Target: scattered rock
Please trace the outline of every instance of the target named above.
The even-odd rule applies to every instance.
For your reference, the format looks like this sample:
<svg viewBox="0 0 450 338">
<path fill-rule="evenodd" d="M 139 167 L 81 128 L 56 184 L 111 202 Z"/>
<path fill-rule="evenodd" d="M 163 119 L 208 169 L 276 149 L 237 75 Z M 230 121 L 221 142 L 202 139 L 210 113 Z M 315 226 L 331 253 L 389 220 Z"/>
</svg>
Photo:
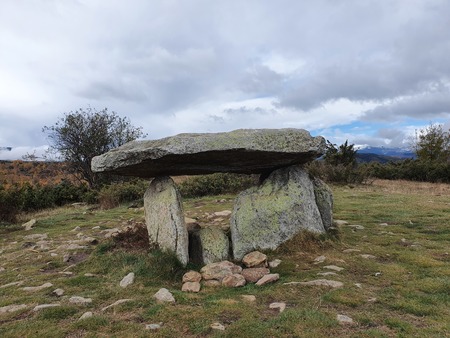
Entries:
<svg viewBox="0 0 450 338">
<path fill-rule="evenodd" d="M 0 272 L 6 271 L 7 270 L 3 267 L 0 267 Z"/>
<path fill-rule="evenodd" d="M 15 312 L 21 310 L 22 310 L 28 307 L 28 305 L 22 304 L 18 305 L 11 305 L 0 307 L 0 314 L 7 313 Z"/>
<path fill-rule="evenodd" d="M 159 322 L 161 323 L 157 323 L 147 324 L 145 327 L 145 329 L 150 330 L 157 330 L 161 328 L 163 324 L 163 322 Z"/>
<path fill-rule="evenodd" d="M 131 272 L 125 276 L 119 283 L 120 287 L 125 288 L 134 283 L 135 275 L 133 272 Z"/>
<path fill-rule="evenodd" d="M 75 228 L 70 231 L 75 232 L 77 232 L 81 230 L 81 227 L 80 226 L 76 226 Z"/>
<path fill-rule="evenodd" d="M 387 223 L 380 223 L 379 226 L 389 226 L 389 224 Z"/>
<path fill-rule="evenodd" d="M 214 214 L 212 214 L 216 217 L 227 217 L 231 215 L 232 213 L 232 211 L 228 210 L 222 210 L 224 211 L 214 212 Z"/>
<path fill-rule="evenodd" d="M 89 318 L 93 316 L 93 313 L 90 311 L 83 313 L 83 315 L 77 320 L 81 320 Z"/>
<path fill-rule="evenodd" d="M 383 274 L 381 272 L 377 272 L 373 275 L 376 277 L 380 276 Z"/>
<path fill-rule="evenodd" d="M 266 267 L 267 265 L 267 256 L 264 254 L 258 251 L 254 251 L 247 254 L 242 258 L 242 262 L 245 266 L 250 268 L 253 267 Z"/>
<path fill-rule="evenodd" d="M 59 246 L 58 249 L 59 250 L 64 250 L 71 251 L 76 250 L 87 249 L 88 247 L 84 245 L 81 245 L 72 243 L 70 244 L 64 244 Z"/>
<path fill-rule="evenodd" d="M 100 226 L 95 226 L 90 229 L 94 230 L 99 230 L 100 228 Z"/>
<path fill-rule="evenodd" d="M 275 302 L 270 304 L 269 303 L 269 308 L 272 309 L 278 309 L 281 314 L 285 309 L 286 307 L 286 303 L 282 302 Z"/>
<path fill-rule="evenodd" d="M 228 287 L 240 287 L 245 285 L 246 284 L 246 280 L 243 275 L 239 274 L 231 274 L 233 275 L 228 275 L 223 278 L 222 281 L 222 285 Z"/>
<path fill-rule="evenodd" d="M 333 265 L 327 265 L 329 266 L 325 266 L 322 268 L 327 269 L 339 272 L 343 270 L 344 270 L 344 268 Z"/>
<path fill-rule="evenodd" d="M 202 276 L 199 272 L 191 270 L 192 271 L 189 271 L 183 275 L 182 280 L 183 283 L 190 282 L 200 282 L 202 278 Z"/>
<path fill-rule="evenodd" d="M 277 281 L 279 278 L 279 274 L 270 274 L 263 276 L 256 284 L 256 285 L 260 286 Z"/>
<path fill-rule="evenodd" d="M 274 260 L 269 262 L 269 266 L 270 268 L 274 268 L 278 267 L 281 263 L 282 261 L 280 259 L 276 259 Z"/>
<path fill-rule="evenodd" d="M 202 275 L 203 279 L 208 280 L 214 279 L 221 282 L 224 277 L 228 275 L 236 274 L 241 273 L 242 269 L 241 267 L 234 264 L 228 261 L 222 261 L 222 262 L 206 264 L 200 271 Z"/>
<path fill-rule="evenodd" d="M 69 271 L 61 271 L 57 273 L 64 275 L 69 276 L 73 275 L 73 272 Z"/>
<path fill-rule="evenodd" d="M 46 233 L 42 234 L 36 234 L 28 235 L 23 237 L 24 240 L 43 240 L 48 238 L 48 234 Z"/>
<path fill-rule="evenodd" d="M 225 326 L 218 322 L 211 324 L 210 327 L 211 329 L 216 330 L 224 331 L 225 330 Z"/>
<path fill-rule="evenodd" d="M 333 272 L 320 272 L 318 273 L 317 274 L 317 275 L 322 276 L 337 275 L 337 273 Z"/>
<path fill-rule="evenodd" d="M 90 298 L 86 298 L 79 296 L 72 296 L 71 298 L 70 296 L 69 302 L 73 304 L 84 305 L 91 303 L 92 303 L 92 299 Z"/>
<path fill-rule="evenodd" d="M 67 263 L 73 260 L 73 257 L 69 254 L 65 254 L 63 257 L 63 262 L 66 263 Z"/>
<path fill-rule="evenodd" d="M 347 226 L 357 230 L 364 230 L 365 228 L 364 226 L 360 225 L 347 225 Z"/>
<path fill-rule="evenodd" d="M 337 226 L 343 226 L 349 224 L 347 221 L 341 220 L 334 220 L 333 223 Z"/>
<path fill-rule="evenodd" d="M 259 280 L 264 276 L 270 273 L 270 270 L 266 268 L 247 268 L 242 270 L 241 275 L 245 278 L 246 282 L 251 283 L 255 283 Z"/>
<path fill-rule="evenodd" d="M 180 193 L 173 180 L 167 176 L 160 176 L 153 179 L 150 184 L 144 195 L 145 218 L 150 242 L 158 245 L 163 250 L 167 250 L 174 253 L 184 266 L 189 262 L 188 241 L 189 243 L 188 234 L 184 221 L 183 210 Z"/>
<path fill-rule="evenodd" d="M 92 273 L 85 273 L 84 276 L 87 277 L 95 277 L 96 275 Z"/>
<path fill-rule="evenodd" d="M 354 285 L 358 288 L 362 288 L 362 284 L 360 283 L 354 283 Z"/>
<path fill-rule="evenodd" d="M 221 282 L 217 280 L 211 279 L 212 280 L 207 280 L 203 282 L 203 285 L 207 287 L 216 287 L 221 286 Z"/>
<path fill-rule="evenodd" d="M 56 288 L 58 289 L 53 290 L 52 294 L 56 296 L 61 297 L 63 294 L 64 296 L 64 290 L 60 288 Z"/>
<path fill-rule="evenodd" d="M 104 232 L 104 237 L 107 238 L 115 237 L 120 233 L 120 229 L 118 228 L 113 228 L 111 229 L 106 229 L 101 231 L 103 234 Z"/>
<path fill-rule="evenodd" d="M 6 288 L 12 286 L 19 286 L 23 284 L 23 281 L 16 281 L 18 282 L 13 282 L 0 286 L 0 288 Z"/>
<path fill-rule="evenodd" d="M 251 302 L 256 302 L 256 296 L 252 295 L 241 295 L 241 296 L 244 301 Z"/>
<path fill-rule="evenodd" d="M 200 290 L 201 286 L 199 282 L 184 282 L 182 286 L 182 291 L 185 292 L 189 292 L 198 293 Z"/>
<path fill-rule="evenodd" d="M 62 306 L 58 303 L 53 303 L 55 304 L 44 304 L 38 305 L 33 308 L 33 311 L 38 311 L 46 308 L 57 307 Z"/>
<path fill-rule="evenodd" d="M 284 283 L 284 285 L 296 285 L 315 286 L 325 286 L 333 288 L 339 288 L 343 287 L 344 284 L 342 282 L 324 279 L 317 279 L 319 280 L 315 280 L 304 282 L 292 282 Z"/>
<path fill-rule="evenodd" d="M 41 285 L 42 286 L 30 287 L 23 287 L 22 290 L 29 292 L 34 292 L 42 290 L 53 286 L 53 284 L 48 282 Z"/>
<path fill-rule="evenodd" d="M 361 254 L 360 256 L 365 259 L 376 259 L 376 256 L 368 254 Z"/>
<path fill-rule="evenodd" d="M 314 259 L 314 264 L 316 264 L 323 263 L 326 259 L 326 257 L 322 255 Z"/>
<path fill-rule="evenodd" d="M 352 318 L 348 316 L 339 314 L 336 317 L 337 320 L 340 324 L 345 325 L 353 324 L 354 322 Z"/>
<path fill-rule="evenodd" d="M 175 299 L 168 289 L 164 288 L 161 288 L 158 292 L 153 295 L 153 299 L 154 297 L 159 303 L 170 302 L 175 302 Z"/>
<path fill-rule="evenodd" d="M 36 219 L 31 219 L 31 220 L 21 225 L 26 229 L 23 230 L 28 231 L 32 229 L 32 228 L 36 223 Z"/>
<path fill-rule="evenodd" d="M 351 253 L 356 252 L 360 252 L 362 251 L 358 249 L 354 249 L 350 248 L 351 249 L 347 249 L 343 250 L 343 253 Z"/>
<path fill-rule="evenodd" d="M 121 299 L 101 309 L 102 313 L 103 312 L 109 309 L 110 308 L 111 308 L 124 303 L 127 302 L 134 300 L 132 299 Z"/>
<path fill-rule="evenodd" d="M 372 303 L 377 301 L 377 298 L 373 297 L 371 298 L 370 298 L 366 301 L 368 302 L 372 302 Z"/>
</svg>

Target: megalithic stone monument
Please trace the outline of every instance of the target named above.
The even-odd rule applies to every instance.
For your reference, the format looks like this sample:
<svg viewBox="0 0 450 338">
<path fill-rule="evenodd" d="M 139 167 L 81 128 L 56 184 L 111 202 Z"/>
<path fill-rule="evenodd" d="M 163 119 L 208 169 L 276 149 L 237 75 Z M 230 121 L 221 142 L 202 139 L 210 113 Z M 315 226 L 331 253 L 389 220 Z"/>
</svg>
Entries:
<svg viewBox="0 0 450 338">
<path fill-rule="evenodd" d="M 262 182 L 260 186 L 249 189 L 238 196 L 231 220 L 231 244 L 234 258 L 239 259 L 248 252 L 257 249 L 273 249 L 302 230 L 325 232 L 332 222 L 332 195 L 330 189 L 318 179 L 311 179 L 302 166 L 322 155 L 325 149 L 325 141 L 323 137 L 312 137 L 307 131 L 299 129 L 245 129 L 222 133 L 194 134 L 182 134 L 157 140 L 133 141 L 92 159 L 92 171 L 147 178 L 154 178 L 144 197 L 147 227 L 151 241 L 156 242 L 161 248 L 175 252 L 182 263 L 186 264 L 188 260 L 188 231 L 183 231 L 184 223 L 180 195 L 173 181 L 166 176 L 177 175 L 193 175 L 223 172 L 251 174 L 261 174 Z"/>
</svg>

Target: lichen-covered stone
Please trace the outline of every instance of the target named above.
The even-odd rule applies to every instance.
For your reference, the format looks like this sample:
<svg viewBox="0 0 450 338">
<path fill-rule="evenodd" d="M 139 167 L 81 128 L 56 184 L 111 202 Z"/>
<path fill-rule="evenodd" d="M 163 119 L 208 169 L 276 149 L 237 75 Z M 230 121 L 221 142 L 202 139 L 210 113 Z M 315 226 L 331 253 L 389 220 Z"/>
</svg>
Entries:
<svg viewBox="0 0 450 338">
<path fill-rule="evenodd" d="M 158 245 L 162 250 L 166 250 L 175 253 L 180 262 L 185 266 L 188 262 L 188 233 L 184 221 L 183 211 L 179 192 L 173 181 L 170 177 L 156 177 L 151 183 L 144 196 L 144 202 L 145 218 L 149 236 L 150 242 Z"/>
<path fill-rule="evenodd" d="M 333 212 L 332 214 L 333 206 L 333 197 L 331 189 L 321 180 L 315 177 L 312 181 L 314 186 L 314 190 L 316 201 L 317 206 L 319 210 L 322 220 L 323 225 L 326 231 L 333 226 Z"/>
<path fill-rule="evenodd" d="M 321 155 L 325 149 L 325 141 L 323 137 L 311 137 L 308 131 L 300 129 L 243 129 L 222 133 L 196 134 L 182 134 L 158 140 L 133 141 L 92 159 L 92 171 L 97 172 L 108 172 L 120 175 L 135 176 L 146 178 L 169 175 L 184 175 L 207 174 L 217 172 L 254 173 L 262 173 L 269 172 L 277 168 L 308 162 Z"/>
<path fill-rule="evenodd" d="M 193 263 L 202 265 L 227 260 L 229 259 L 229 249 L 230 247 L 229 240 L 224 231 L 216 227 L 209 228 L 205 228 L 189 233 L 189 253 L 190 259 Z"/>
<path fill-rule="evenodd" d="M 300 166 L 292 166 L 285 168 L 279 169 L 271 173 L 268 178 L 264 180 L 260 186 L 251 188 L 239 194 L 236 200 L 231 220 L 231 229 L 232 248 L 234 259 L 240 260 L 246 253 L 256 250 L 276 249 L 281 244 L 303 230 L 321 233 L 325 231 L 321 215 L 317 206 L 314 190 L 314 186 L 307 172 Z"/>
</svg>

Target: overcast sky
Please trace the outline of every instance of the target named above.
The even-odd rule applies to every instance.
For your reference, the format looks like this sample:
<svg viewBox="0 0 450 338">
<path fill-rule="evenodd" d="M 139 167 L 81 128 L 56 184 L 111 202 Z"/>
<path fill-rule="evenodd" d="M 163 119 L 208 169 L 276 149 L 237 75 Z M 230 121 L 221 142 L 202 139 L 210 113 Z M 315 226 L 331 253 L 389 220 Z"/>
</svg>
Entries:
<svg viewBox="0 0 450 338">
<path fill-rule="evenodd" d="M 0 147 L 14 147 L 12 152 L 0 151 L 0 159 L 17 158 L 36 147 L 38 154 L 48 143 L 41 127 L 54 124 L 63 113 L 90 106 L 99 110 L 105 107 L 129 118 L 134 126 L 141 126 L 151 139 L 187 132 L 215 132 L 246 128 L 303 128 L 339 144 L 347 140 L 354 144 L 391 147 L 403 146 L 408 135 L 432 122 L 441 123 L 450 129 L 450 0 L 314 0 L 254 0 L 185 0 L 0 0 Z"/>
</svg>

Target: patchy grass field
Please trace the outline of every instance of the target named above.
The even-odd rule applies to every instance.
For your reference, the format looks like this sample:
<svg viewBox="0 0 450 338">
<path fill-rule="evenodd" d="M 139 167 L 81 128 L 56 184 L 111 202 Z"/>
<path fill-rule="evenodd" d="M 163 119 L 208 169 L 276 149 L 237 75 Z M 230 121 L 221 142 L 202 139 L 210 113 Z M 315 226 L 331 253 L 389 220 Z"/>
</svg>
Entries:
<svg viewBox="0 0 450 338">
<path fill-rule="evenodd" d="M 275 337 L 450 337 L 450 186 L 404 182 L 377 181 L 371 186 L 333 187 L 335 198 L 335 219 L 346 220 L 350 225 L 340 226 L 338 238 L 316 238 L 312 236 L 300 235 L 275 252 L 268 252 L 269 258 L 279 258 L 283 262 L 272 271 L 280 274 L 280 280 L 274 284 L 261 287 L 250 285 L 236 289 L 204 287 L 198 294 L 181 293 L 181 276 L 185 270 L 179 267 L 173 257 L 157 252 L 148 252 L 139 239 L 135 242 L 116 242 L 105 238 L 105 230 L 143 221 L 142 211 L 122 207 L 110 210 L 90 210 L 86 207 L 64 208 L 27 216 L 38 220 L 33 230 L 25 231 L 18 227 L 0 227 L 0 287 L 0 309 L 10 305 L 24 305 L 22 309 L 11 312 L 0 313 L 0 337 L 11 337 Z M 232 208 L 233 196 L 217 196 L 210 198 L 185 200 L 185 213 L 206 225 L 209 221 L 206 213 Z M 344 282 L 344 287 L 339 289 L 313 286 L 283 285 L 288 282 L 318 279 L 323 278 Z M 162 287 L 169 289 L 176 299 L 176 304 L 162 305 L 155 302 L 151 296 Z M 119 281 L 130 272 L 136 273 L 135 283 L 126 288 L 120 288 Z M 318 276 L 328 264 L 345 268 L 334 275 Z M 73 295 L 91 298 L 92 302 L 86 305 L 78 305 L 68 302 Z M 288 308 L 282 313 L 268 308 L 271 302 L 285 302 Z M 339 314 L 352 317 L 354 324 L 341 325 L 335 318 Z M 52 282 L 50 287 L 37 291 L 25 291 L 23 287 L 38 286 Z M 80 234 L 98 239 L 99 244 L 85 244 Z M 33 311 L 37 304 L 57 304 L 61 306 Z M 225 331 L 212 330 L 209 325 L 217 321 L 225 326 Z M 154 331 L 145 330 L 145 324 L 162 323 L 162 327 Z M 131 300 L 102 311 L 106 307 L 120 299 Z M 256 295 L 256 302 L 245 301 L 241 295 Z M 78 320 L 88 310 L 94 314 L 89 319 Z M 64 289 L 64 295 L 58 297 L 52 293 L 57 288 Z M 47 238 L 25 238 L 34 234 L 47 234 Z M 319 256 L 326 256 L 321 264 L 313 261 Z"/>
</svg>

